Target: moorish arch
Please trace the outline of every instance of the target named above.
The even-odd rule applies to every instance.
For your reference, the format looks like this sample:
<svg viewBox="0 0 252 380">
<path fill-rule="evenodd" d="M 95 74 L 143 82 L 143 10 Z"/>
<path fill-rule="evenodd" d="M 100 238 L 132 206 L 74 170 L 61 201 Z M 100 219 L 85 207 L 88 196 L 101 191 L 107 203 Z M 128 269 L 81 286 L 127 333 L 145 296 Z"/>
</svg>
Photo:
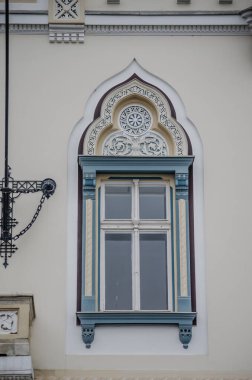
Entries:
<svg viewBox="0 0 252 380">
<path fill-rule="evenodd" d="M 192 236 L 194 219 L 195 232 L 202 230 L 202 212 L 194 212 L 192 199 L 183 198 L 189 187 L 189 176 L 194 184 L 195 193 L 198 201 L 202 202 L 202 151 L 201 142 L 196 129 L 187 117 L 183 103 L 174 89 L 163 81 L 147 72 L 134 60 L 125 70 L 101 84 L 95 91 L 88 100 L 84 116 L 76 126 L 71 136 L 69 148 L 69 192 L 74 196 L 69 203 L 69 221 L 71 233 L 69 235 L 69 250 L 76 246 L 76 234 L 79 229 L 79 236 L 78 241 L 82 240 L 82 249 L 79 245 L 79 255 L 83 258 L 77 262 L 77 256 L 73 257 L 68 256 L 69 261 L 68 272 L 68 319 L 72 318 L 70 314 L 75 310 L 82 312 L 86 310 L 97 312 L 97 291 L 96 287 L 97 279 L 95 257 L 97 256 L 93 234 L 97 224 L 95 217 L 97 210 L 94 202 L 96 181 L 95 175 L 89 171 L 88 167 L 93 165 L 92 157 L 103 166 L 113 161 L 118 165 L 120 157 L 135 165 L 137 160 L 144 158 L 151 160 L 173 159 L 175 164 L 170 171 L 176 172 L 174 179 L 174 191 L 181 195 L 181 199 L 177 198 L 177 213 L 176 218 L 180 220 L 181 226 L 177 225 L 177 234 L 182 241 L 178 243 L 177 252 L 180 258 L 179 277 L 179 296 L 177 287 L 175 291 L 177 299 L 173 312 L 195 312 L 196 308 L 195 296 L 196 292 L 194 275 L 195 269 L 190 261 L 189 257 L 194 249 L 194 239 L 198 247 L 203 246 L 203 234 L 193 237 L 189 249 L 186 233 L 190 219 Z M 79 179 L 83 187 L 83 205 L 81 218 L 79 209 L 78 225 L 73 226 L 73 221 L 77 219 L 77 208 L 73 209 L 73 198 L 77 199 L 77 168 L 73 158 L 74 151 L 80 155 L 79 160 L 82 170 L 82 174 Z M 75 267 L 84 264 L 83 273 L 79 277 L 79 303 L 77 307 L 71 296 L 77 292 L 70 278 L 77 277 Z M 183 329 L 184 321 L 177 321 L 180 328 L 180 339 L 185 348 L 187 335 L 191 335 L 191 327 Z M 88 346 L 88 339 L 92 340 L 94 335 L 81 319 L 83 342 Z M 206 342 L 205 326 L 200 325 L 194 333 L 200 336 L 200 340 Z M 205 312 L 205 300 L 197 296 L 197 311 L 201 311 L 202 316 Z M 198 260 L 199 251 L 195 250 L 195 258 L 197 262 L 196 272 L 205 265 L 202 257 Z M 183 173 L 175 168 L 182 162 L 186 163 L 188 171 Z M 192 162 L 188 157 L 192 157 L 192 152 L 195 156 L 195 164 L 194 175 L 189 168 Z M 69 346 L 74 343 L 68 333 Z M 189 219 L 188 206 L 192 215 Z M 205 292 L 204 285 L 199 293 Z M 75 330 L 73 325 L 68 331 Z M 124 170 L 122 166 L 116 170 Z M 205 275 L 199 274 L 199 279 Z M 92 230 L 87 226 L 93 225 Z M 88 224 L 86 217 L 90 218 Z M 106 161 L 107 156 L 111 161 Z"/>
<path fill-rule="evenodd" d="M 174 111 L 172 104 L 162 92 L 156 88 L 144 82 L 139 78 L 134 78 L 110 91 L 103 100 L 100 110 L 100 115 L 89 127 L 84 140 L 83 153 L 85 155 L 141 156 L 183 156 L 188 154 L 188 144 L 186 135 L 183 129 L 172 115 Z"/>
</svg>

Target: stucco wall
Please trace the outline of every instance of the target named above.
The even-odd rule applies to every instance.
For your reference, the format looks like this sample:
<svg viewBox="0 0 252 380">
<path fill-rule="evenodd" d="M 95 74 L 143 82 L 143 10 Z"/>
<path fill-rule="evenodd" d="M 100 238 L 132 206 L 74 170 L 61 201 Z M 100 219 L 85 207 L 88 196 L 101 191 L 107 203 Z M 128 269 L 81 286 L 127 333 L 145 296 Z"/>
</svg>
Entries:
<svg viewBox="0 0 252 380">
<path fill-rule="evenodd" d="M 1 267 L 0 284 L 1 293 L 33 293 L 35 299 L 36 317 L 32 327 L 32 356 L 35 369 L 116 369 L 231 371 L 252 371 L 250 318 L 252 307 L 249 301 L 252 282 L 250 271 L 252 260 L 250 244 L 251 187 L 250 168 L 252 75 L 252 37 L 185 37 L 151 36 L 145 37 L 87 36 L 84 45 L 49 44 L 47 36 L 30 36 L 12 35 L 10 54 L 10 161 L 15 179 L 40 179 L 51 177 L 57 181 L 57 190 L 53 198 L 47 202 L 36 224 L 18 243 L 19 249 L 11 260 L 8 269 Z M 142 352 L 131 344 L 129 339 L 121 342 L 121 349 L 115 348 L 107 341 L 108 352 L 102 353 L 94 349 L 81 355 L 66 354 L 66 303 L 67 223 L 67 164 L 68 144 L 72 130 L 83 114 L 85 104 L 89 96 L 100 83 L 124 69 L 135 57 L 146 70 L 158 76 L 175 88 L 185 104 L 187 113 L 201 136 L 204 154 L 205 240 L 208 328 L 208 351 L 201 355 L 167 355 L 163 342 L 160 350 L 158 339 L 150 340 L 134 327 L 130 334 L 137 340 L 145 339 L 148 346 Z M 16 201 L 17 219 L 28 222 L 33 213 L 39 197 L 27 195 Z M 1 53 L 1 96 L 3 100 L 4 61 Z M 3 153 L 3 128 L 1 128 L 1 156 Z M 1 101 L 1 126 L 4 122 L 3 105 Z M 4 49 L 2 35 L 0 51 Z"/>
</svg>

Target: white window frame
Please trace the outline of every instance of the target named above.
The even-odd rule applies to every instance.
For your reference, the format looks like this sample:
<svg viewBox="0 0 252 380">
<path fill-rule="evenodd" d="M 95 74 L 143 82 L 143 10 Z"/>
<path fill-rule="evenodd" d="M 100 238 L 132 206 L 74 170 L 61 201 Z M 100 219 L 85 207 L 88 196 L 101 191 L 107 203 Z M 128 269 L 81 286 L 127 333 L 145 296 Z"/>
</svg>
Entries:
<svg viewBox="0 0 252 380">
<path fill-rule="evenodd" d="M 150 310 L 151 312 L 160 311 L 173 312 L 173 290 L 172 267 L 171 231 L 170 187 L 170 182 L 158 179 L 149 180 L 142 178 L 132 178 L 132 180 L 120 179 L 102 181 L 101 186 L 101 197 L 100 244 L 100 311 L 106 311 L 105 304 L 105 236 L 106 232 L 117 233 L 126 233 L 132 235 L 132 308 L 131 312 L 146 312 L 149 310 L 140 310 L 140 233 L 145 234 L 145 233 L 158 234 L 166 232 L 167 240 L 167 284 L 168 308 L 164 310 Z M 131 219 L 105 219 L 105 185 L 122 186 L 130 186 L 132 190 L 132 202 Z M 139 186 L 145 186 L 156 187 L 165 186 L 166 190 L 166 219 L 145 219 L 140 220 L 139 215 Z"/>
</svg>

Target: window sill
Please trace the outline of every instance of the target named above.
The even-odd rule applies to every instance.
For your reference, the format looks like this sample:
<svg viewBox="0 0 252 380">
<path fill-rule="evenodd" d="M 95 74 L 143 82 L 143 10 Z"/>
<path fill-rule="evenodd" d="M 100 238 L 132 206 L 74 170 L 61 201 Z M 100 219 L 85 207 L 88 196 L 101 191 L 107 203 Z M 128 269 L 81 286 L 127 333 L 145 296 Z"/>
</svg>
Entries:
<svg viewBox="0 0 252 380">
<path fill-rule="evenodd" d="M 87 348 L 90 348 L 94 338 L 96 325 L 117 324 L 125 325 L 132 324 L 164 324 L 177 325 L 179 329 L 179 338 L 185 349 L 187 349 L 192 337 L 192 325 L 197 313 L 193 312 L 177 312 L 141 311 L 137 312 L 133 311 L 113 312 L 108 311 L 104 312 L 77 312 L 77 316 L 81 324 L 82 330 L 82 338 Z"/>
</svg>

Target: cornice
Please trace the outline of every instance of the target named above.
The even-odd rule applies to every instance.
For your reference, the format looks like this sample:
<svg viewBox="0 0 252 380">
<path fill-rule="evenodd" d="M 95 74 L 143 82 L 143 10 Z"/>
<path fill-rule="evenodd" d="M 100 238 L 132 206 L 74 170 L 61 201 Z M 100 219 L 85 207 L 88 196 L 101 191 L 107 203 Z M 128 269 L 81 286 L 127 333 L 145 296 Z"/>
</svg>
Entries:
<svg viewBox="0 0 252 380">
<path fill-rule="evenodd" d="M 153 35 L 190 36 L 205 35 L 246 36 L 252 34 L 252 7 L 239 12 L 233 11 L 184 12 L 186 11 L 177 12 L 173 11 L 169 12 L 157 12 L 137 11 L 127 12 L 85 11 L 84 23 L 78 21 L 69 23 L 49 22 L 47 12 L 43 11 L 34 11 L 26 13 L 23 11 L 16 11 L 11 13 L 10 24 L 10 32 L 13 34 L 49 34 L 49 42 L 84 42 L 84 35 L 88 36 L 115 35 L 113 36 L 128 35 L 144 35 L 148 36 Z M 5 31 L 3 12 L 0 12 L 0 33 Z"/>
<path fill-rule="evenodd" d="M 188 35 L 222 35 L 231 36 L 240 35 L 244 36 L 252 34 L 249 25 L 85 25 L 84 28 L 80 28 L 81 33 L 77 38 L 78 42 L 84 42 L 84 35 L 144 35 L 179 35 L 183 36 Z M 69 42 L 75 42 L 74 37 L 78 29 L 75 27 L 70 28 L 66 26 L 62 28 L 57 27 L 46 24 L 19 24 L 18 23 L 10 25 L 10 34 L 32 34 L 36 35 L 41 34 L 47 34 L 50 29 L 50 41 L 65 42 L 69 39 Z M 0 32 L 4 32 L 6 27 L 2 24 L 0 27 Z M 70 33 L 69 38 L 66 36 Z"/>
<path fill-rule="evenodd" d="M 240 12 L 241 17 L 245 20 L 248 25 L 249 28 L 252 32 L 252 7 L 250 7 Z"/>
<path fill-rule="evenodd" d="M 10 25 L 10 33 L 13 34 L 35 34 L 33 35 L 42 34 L 48 34 L 48 30 L 49 30 L 48 24 L 30 24 L 16 23 Z M 2 34 L 5 30 L 5 25 L 1 24 L 0 25 L 0 32 L 2 32 Z"/>
<path fill-rule="evenodd" d="M 250 28 L 246 25 L 188 25 L 183 25 L 86 25 L 85 28 L 86 35 L 169 35 L 179 35 L 183 36 L 188 35 L 228 35 L 232 36 L 237 35 L 250 35 Z"/>
</svg>

